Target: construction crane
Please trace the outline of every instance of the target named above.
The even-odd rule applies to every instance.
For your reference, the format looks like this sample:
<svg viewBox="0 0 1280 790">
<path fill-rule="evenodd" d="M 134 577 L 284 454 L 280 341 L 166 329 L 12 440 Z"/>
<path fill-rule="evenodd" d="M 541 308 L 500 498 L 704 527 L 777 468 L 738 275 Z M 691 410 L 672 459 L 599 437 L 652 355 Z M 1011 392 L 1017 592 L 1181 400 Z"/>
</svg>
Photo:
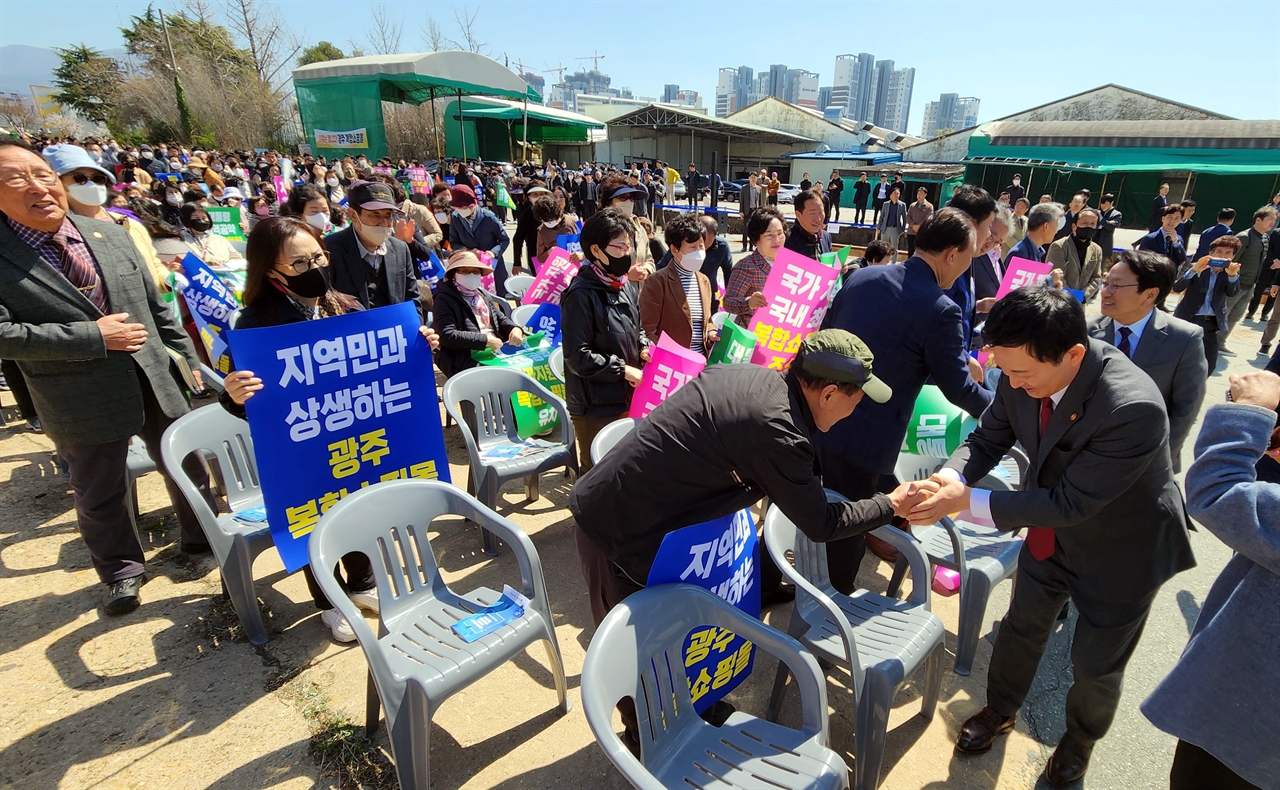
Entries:
<svg viewBox="0 0 1280 790">
<path fill-rule="evenodd" d="M 546 74 L 555 73 L 557 74 L 557 84 L 563 83 L 563 73 L 568 69 L 562 65 L 549 68 L 540 73 Z"/>
<path fill-rule="evenodd" d="M 593 70 L 598 71 L 598 60 L 608 57 L 605 55 L 601 55 L 596 52 L 591 56 L 578 57 L 577 60 L 593 60 Z"/>
<path fill-rule="evenodd" d="M 519 60 L 518 60 L 513 64 L 519 69 L 518 73 L 522 75 L 527 73 L 532 74 L 536 72 L 526 71 L 526 65 Z"/>
</svg>

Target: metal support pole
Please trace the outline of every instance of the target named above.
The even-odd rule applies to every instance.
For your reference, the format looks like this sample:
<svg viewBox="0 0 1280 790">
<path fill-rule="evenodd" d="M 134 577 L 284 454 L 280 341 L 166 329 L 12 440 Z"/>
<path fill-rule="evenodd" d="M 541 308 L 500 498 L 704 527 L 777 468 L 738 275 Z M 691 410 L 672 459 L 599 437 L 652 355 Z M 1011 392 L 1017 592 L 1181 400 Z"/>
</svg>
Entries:
<svg viewBox="0 0 1280 790">
<path fill-rule="evenodd" d="M 457 93 L 458 103 L 458 115 L 462 152 L 462 159 L 465 164 L 467 157 L 466 152 L 465 129 L 463 119 L 463 115 L 462 92 L 458 89 Z"/>
<path fill-rule="evenodd" d="M 437 151 L 437 178 L 442 177 L 444 170 L 443 156 L 441 146 L 440 134 L 443 129 L 438 123 L 435 104 L 434 87 L 430 87 L 429 92 L 433 124 L 433 135 L 435 139 Z"/>
</svg>

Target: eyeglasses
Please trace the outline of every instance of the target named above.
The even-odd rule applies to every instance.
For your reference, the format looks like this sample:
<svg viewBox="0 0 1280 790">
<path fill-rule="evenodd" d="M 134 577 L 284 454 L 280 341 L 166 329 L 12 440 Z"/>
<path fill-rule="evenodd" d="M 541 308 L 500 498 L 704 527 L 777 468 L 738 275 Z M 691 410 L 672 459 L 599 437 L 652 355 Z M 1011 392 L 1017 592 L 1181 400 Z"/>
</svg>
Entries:
<svg viewBox="0 0 1280 790">
<path fill-rule="evenodd" d="M 607 245 L 606 249 L 612 249 L 624 254 L 629 254 L 632 250 L 632 245 L 628 242 L 613 242 Z"/>
<path fill-rule="evenodd" d="M 1113 292 L 1123 288 L 1132 287 L 1137 288 L 1141 284 L 1137 283 L 1118 283 L 1104 279 L 1100 284 L 1101 290 Z"/>
<path fill-rule="evenodd" d="M 295 274 L 304 274 L 314 268 L 321 268 L 329 266 L 329 257 L 326 251 L 321 251 L 310 257 L 303 259 L 297 259 L 290 263 L 285 265 L 285 268 L 292 270 Z"/>
<path fill-rule="evenodd" d="M 58 182 L 58 176 L 51 170 L 19 172 L 11 171 L 0 174 L 0 183 L 14 189 L 23 189 L 34 183 L 46 187 L 51 187 Z"/>
<path fill-rule="evenodd" d="M 92 176 L 86 176 L 85 174 L 76 172 L 72 175 L 72 179 L 76 185 L 82 185 L 91 181 L 95 184 L 106 186 L 110 183 L 105 175 L 95 171 Z"/>
</svg>

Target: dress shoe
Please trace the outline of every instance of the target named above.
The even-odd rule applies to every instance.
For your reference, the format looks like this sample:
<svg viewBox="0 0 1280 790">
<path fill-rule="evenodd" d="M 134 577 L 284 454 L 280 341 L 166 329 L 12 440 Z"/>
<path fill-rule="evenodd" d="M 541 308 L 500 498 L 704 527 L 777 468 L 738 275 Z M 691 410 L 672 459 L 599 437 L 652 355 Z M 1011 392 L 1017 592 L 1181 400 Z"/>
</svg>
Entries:
<svg viewBox="0 0 1280 790">
<path fill-rule="evenodd" d="M 761 609 L 763 610 L 773 606 L 792 601 L 795 599 L 796 593 L 794 585 L 782 585 L 777 589 L 766 592 L 761 595 Z"/>
<path fill-rule="evenodd" d="M 1016 714 L 1005 718 L 986 706 L 980 711 L 971 717 L 962 725 L 957 742 L 957 748 L 964 752 L 977 753 L 989 750 L 997 737 L 1012 730 L 1016 721 Z"/>
<path fill-rule="evenodd" d="M 1093 745 L 1085 743 L 1065 733 L 1045 767 L 1045 777 L 1050 786 L 1057 788 L 1066 786 L 1081 779 L 1086 773 Z"/>
<path fill-rule="evenodd" d="M 145 574 L 139 575 L 120 580 L 109 584 L 105 609 L 106 613 L 110 615 L 122 615 L 137 609 L 140 604 L 139 588 L 147 581 Z"/>
</svg>

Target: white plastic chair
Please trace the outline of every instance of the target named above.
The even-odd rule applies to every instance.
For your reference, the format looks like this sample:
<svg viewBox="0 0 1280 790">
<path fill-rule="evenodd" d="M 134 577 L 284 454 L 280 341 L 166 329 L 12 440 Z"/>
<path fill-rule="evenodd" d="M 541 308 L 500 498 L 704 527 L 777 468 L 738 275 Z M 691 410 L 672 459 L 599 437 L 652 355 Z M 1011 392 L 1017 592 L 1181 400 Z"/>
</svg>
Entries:
<svg viewBox="0 0 1280 790">
<path fill-rule="evenodd" d="M 528 326 L 528 322 L 540 305 L 522 305 L 516 307 L 512 312 L 512 321 L 523 329 Z"/>
<path fill-rule="evenodd" d="M 719 311 L 712 316 L 712 321 L 718 330 L 722 330 L 726 321 L 730 316 L 730 314 L 723 311 Z"/>
<path fill-rule="evenodd" d="M 814 656 L 799 643 L 729 605 L 706 590 L 685 584 L 651 586 L 634 594 L 613 608 L 592 637 L 581 674 L 582 705 L 595 738 L 607 757 L 633 786 L 644 790 L 705 788 L 719 790 L 847 790 L 848 770 L 838 754 L 828 748 L 828 709 L 822 672 Z M 713 727 L 695 713 L 685 669 L 683 645 L 687 633 L 702 624 L 726 628 L 780 659 L 795 677 L 802 697 L 802 727 L 797 730 L 739 712 L 732 713 L 721 727 Z M 626 696 L 636 704 L 641 755 L 637 760 L 613 729 L 612 716 L 615 705 Z"/>
<path fill-rule="evenodd" d="M 521 274 L 508 277 L 505 282 L 506 296 L 514 299 L 518 301 L 530 287 L 534 281 L 534 276 Z"/>
<path fill-rule="evenodd" d="M 509 480 L 524 478 L 527 501 L 535 501 L 540 497 L 538 476 L 543 472 L 563 467 L 572 469 L 576 479 L 579 469 L 575 451 L 573 425 L 565 403 L 547 388 L 523 372 L 512 368 L 479 366 L 454 375 L 445 382 L 442 392 L 445 408 L 459 426 L 467 448 L 470 464 L 468 491 L 476 495 L 486 507 L 496 508 L 500 488 Z M 523 391 L 534 395 L 556 410 L 560 419 L 560 439 L 551 446 L 511 459 L 485 459 L 484 453 L 493 448 L 520 443 L 511 398 L 514 393 Z M 484 552 L 490 556 L 497 556 L 498 547 L 491 534 L 482 529 Z M 468 421 L 462 409 L 462 402 L 468 402 L 475 416 L 474 421 Z"/>
<path fill-rule="evenodd" d="M 542 567 L 534 544 L 522 530 L 456 487 L 436 481 L 412 479 L 382 482 L 344 498 L 321 518 L 310 538 L 308 550 L 313 569 L 333 568 L 346 553 L 360 552 L 370 559 L 380 598 L 380 628 L 377 636 L 331 572 L 316 572 L 318 584 L 351 625 L 368 662 L 371 687 L 367 696 L 366 733 L 377 730 L 379 702 L 386 711 L 393 757 L 401 790 L 428 790 L 430 782 L 430 721 L 435 711 L 449 698 L 541 640 L 546 648 L 561 710 L 570 711 L 562 659 L 555 633 Z M 436 518 L 451 515 L 465 517 L 498 534 L 510 545 L 519 567 L 520 583 L 510 585 L 530 600 L 522 617 L 469 644 L 453 633 L 451 625 L 498 601 L 502 593 L 481 587 L 459 595 L 442 580 L 427 534 Z"/>
<path fill-rule="evenodd" d="M 564 356 L 563 347 L 557 347 L 548 358 L 548 364 L 553 374 L 561 381 L 565 381 Z"/>
<path fill-rule="evenodd" d="M 920 543 L 932 566 L 941 566 L 956 571 L 960 578 L 960 609 L 954 670 L 958 675 L 969 676 L 980 638 L 990 594 L 1000 582 L 1013 575 L 1023 543 L 1015 534 L 1002 532 L 990 526 L 945 517 L 934 525 L 911 525 L 911 533 Z M 1020 487 L 1030 464 L 1022 449 L 1015 447 L 990 474 L 977 482 L 976 487 L 997 491 L 1010 491 Z M 901 453 L 894 473 L 900 482 L 927 479 L 946 462 L 946 458 Z M 900 557 L 896 563 L 886 594 L 896 598 L 908 566 Z"/>
<path fill-rule="evenodd" d="M 606 425 L 596 436 L 593 440 L 590 449 L 590 454 L 593 464 L 599 464 L 601 459 L 611 450 L 637 425 L 638 421 L 631 418 L 621 418 Z"/>
<path fill-rule="evenodd" d="M 246 524 L 235 519 L 233 514 L 263 504 L 251 437 L 247 422 L 231 415 L 218 405 L 211 405 L 188 413 L 171 424 L 163 435 L 161 453 L 164 463 L 197 517 L 219 565 L 224 588 L 251 644 L 262 645 L 267 642 L 267 633 L 261 617 L 253 582 L 252 569 L 254 559 L 272 544 L 268 523 Z M 191 453 L 200 451 L 216 462 L 222 478 L 221 484 L 232 513 L 218 516 L 182 468 L 182 460 Z"/>
<path fill-rule="evenodd" d="M 910 536 L 888 525 L 871 533 L 893 545 L 910 563 L 913 581 L 912 597 L 905 602 L 859 589 L 849 596 L 837 592 L 830 582 L 825 545 L 813 542 L 774 505 L 769 508 L 763 530 L 766 548 L 781 571 L 796 587 L 796 598 L 787 632 L 820 657 L 849 671 L 855 742 L 854 787 L 858 790 L 873 790 L 878 786 L 886 741 L 889 714 L 895 693 L 907 679 L 924 669 L 922 717 L 932 719 L 940 690 L 945 649 L 945 632 L 941 620 L 930 611 L 930 567 L 922 549 Z M 786 693 L 787 667 L 780 664 L 765 718 L 775 722 Z M 845 501 L 840 495 L 827 490 L 828 501 Z M 794 568 L 785 556 L 788 549 L 794 554 Z"/>
</svg>

